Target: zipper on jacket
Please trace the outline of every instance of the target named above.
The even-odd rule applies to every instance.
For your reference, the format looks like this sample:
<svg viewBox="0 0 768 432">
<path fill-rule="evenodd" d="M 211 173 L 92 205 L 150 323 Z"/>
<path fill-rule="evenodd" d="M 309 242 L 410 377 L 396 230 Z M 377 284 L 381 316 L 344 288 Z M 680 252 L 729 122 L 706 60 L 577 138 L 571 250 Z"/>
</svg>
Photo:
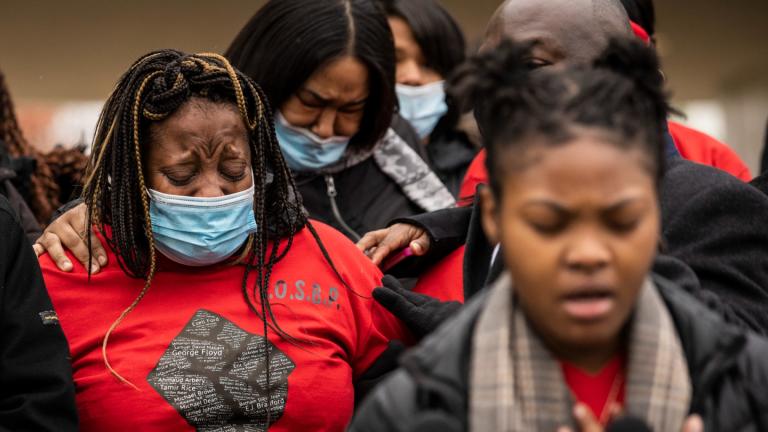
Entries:
<svg viewBox="0 0 768 432">
<path fill-rule="evenodd" d="M 334 178 L 330 175 L 326 175 L 325 180 L 327 188 L 327 194 L 329 198 L 332 212 L 336 221 L 348 235 L 350 235 L 356 242 L 360 240 L 361 236 L 346 223 L 339 210 L 336 200 L 338 193 L 335 184 Z"/>
</svg>

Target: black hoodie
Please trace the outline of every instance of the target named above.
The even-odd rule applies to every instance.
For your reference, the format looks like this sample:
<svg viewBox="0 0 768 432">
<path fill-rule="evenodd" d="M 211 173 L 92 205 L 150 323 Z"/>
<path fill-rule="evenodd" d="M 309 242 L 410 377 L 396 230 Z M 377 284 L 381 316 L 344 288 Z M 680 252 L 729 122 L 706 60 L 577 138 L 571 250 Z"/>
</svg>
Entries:
<svg viewBox="0 0 768 432">
<path fill-rule="evenodd" d="M 77 421 L 74 388 L 67 344 L 44 285 L 37 259 L 19 223 L 18 217 L 5 198 L 0 195 L 0 431 L 77 431 Z"/>
</svg>

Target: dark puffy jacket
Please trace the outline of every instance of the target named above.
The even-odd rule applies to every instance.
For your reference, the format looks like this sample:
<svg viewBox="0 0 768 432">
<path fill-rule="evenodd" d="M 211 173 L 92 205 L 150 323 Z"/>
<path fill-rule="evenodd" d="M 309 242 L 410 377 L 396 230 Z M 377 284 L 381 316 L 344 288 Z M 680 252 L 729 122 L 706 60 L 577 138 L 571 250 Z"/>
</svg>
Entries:
<svg viewBox="0 0 768 432">
<path fill-rule="evenodd" d="M 398 185 L 379 168 L 372 157 L 365 161 L 348 169 L 333 175 L 303 174 L 297 176 L 296 180 L 304 205 L 310 216 L 337 229 L 348 237 L 355 241 L 367 232 L 382 228 L 392 219 L 418 214 L 425 211 L 406 196 Z M 392 127 L 399 136 L 420 154 L 418 139 L 411 127 L 405 120 L 395 116 Z"/>
<path fill-rule="evenodd" d="M 448 190 L 453 196 L 458 198 L 462 183 L 469 167 L 481 147 L 474 143 L 467 132 L 454 128 L 449 129 L 443 128 L 435 131 L 429 138 L 429 144 L 423 146 L 427 161 Z"/>
<path fill-rule="evenodd" d="M 700 304 L 678 287 L 663 279 L 657 278 L 657 286 L 673 318 L 688 364 L 693 390 L 691 412 L 703 416 L 706 432 L 754 432 L 768 431 L 768 340 L 726 324 L 715 314 Z M 457 317 L 446 323 L 418 347 L 404 356 L 401 361 L 401 368 L 374 390 L 358 411 L 349 430 L 354 432 L 397 431 L 435 431 L 446 432 L 467 430 L 468 380 L 472 335 L 487 294 L 483 293 L 471 300 Z"/>
<path fill-rule="evenodd" d="M 60 327 L 44 285 L 39 265 L 31 246 L 22 232 L 17 214 L 4 197 L 0 196 L 0 431 L 77 431 L 77 417 L 75 405 L 75 394 L 67 342 Z"/>
</svg>

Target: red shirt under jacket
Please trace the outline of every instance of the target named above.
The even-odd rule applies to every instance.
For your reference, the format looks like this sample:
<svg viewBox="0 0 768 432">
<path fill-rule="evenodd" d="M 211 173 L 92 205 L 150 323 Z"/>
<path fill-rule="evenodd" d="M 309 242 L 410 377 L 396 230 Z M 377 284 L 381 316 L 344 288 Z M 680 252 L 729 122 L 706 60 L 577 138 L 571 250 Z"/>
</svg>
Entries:
<svg viewBox="0 0 768 432">
<path fill-rule="evenodd" d="M 111 335 L 107 353 L 114 369 L 137 387 L 138 391 L 118 381 L 107 370 L 101 357 L 101 346 L 106 330 L 141 291 L 143 281 L 127 277 L 118 265 L 115 255 L 109 252 L 110 265 L 88 282 L 85 270 L 79 266 L 71 273 L 59 272 L 47 254 L 39 258 L 45 280 L 70 348 L 82 431 L 178 431 L 209 430 L 262 430 L 267 413 L 264 329 L 262 321 L 246 306 L 241 289 L 244 267 L 224 265 L 201 268 L 182 267 L 164 259 L 147 295 Z M 269 289 L 270 304 L 279 326 L 299 342 L 291 343 L 269 330 L 272 431 L 342 431 L 352 417 L 354 398 L 353 383 L 386 348 L 388 340 L 402 338 L 400 324 L 371 298 L 372 289 L 380 284 L 381 273 L 347 238 L 331 228 L 314 221 L 316 228 L 338 270 L 355 292 L 345 289 L 324 259 L 316 243 L 306 228 L 297 234 L 289 254 L 274 267 Z"/>
<path fill-rule="evenodd" d="M 614 403 L 624 406 L 626 385 L 625 372 L 625 355 L 620 355 L 611 360 L 601 371 L 594 375 L 588 373 L 568 363 L 560 362 L 566 383 L 578 402 L 586 404 L 591 410 L 598 422 L 606 408 L 610 396 Z M 607 412 L 602 423 L 604 427 L 609 419 Z"/>
<path fill-rule="evenodd" d="M 708 135 L 675 122 L 668 122 L 670 135 L 672 136 L 676 146 L 682 157 L 691 161 L 721 169 L 746 182 L 752 181 L 752 176 L 748 167 L 729 146 Z"/>
<path fill-rule="evenodd" d="M 444 258 L 420 276 L 416 284 L 413 289 L 414 292 L 425 294 L 443 301 L 453 301 L 464 302 L 463 278 L 463 264 L 465 247 L 463 245 Z"/>
</svg>

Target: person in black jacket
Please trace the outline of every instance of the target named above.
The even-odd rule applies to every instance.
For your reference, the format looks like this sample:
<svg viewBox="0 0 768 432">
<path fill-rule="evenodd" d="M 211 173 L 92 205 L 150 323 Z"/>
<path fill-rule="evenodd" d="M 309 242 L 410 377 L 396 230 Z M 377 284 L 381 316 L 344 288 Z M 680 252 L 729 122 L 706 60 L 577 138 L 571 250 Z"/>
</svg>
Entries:
<svg viewBox="0 0 768 432">
<path fill-rule="evenodd" d="M 0 431 L 77 431 L 77 419 L 71 369 L 68 357 L 68 346 L 46 291 L 37 261 L 20 225 L 18 216 L 7 200 L 0 194 Z"/>
<path fill-rule="evenodd" d="M 669 278 L 682 278 L 678 283 L 732 323 L 761 334 L 768 334 L 768 254 L 765 247 L 768 242 L 768 225 L 762 222 L 768 211 L 768 197 L 752 187 L 715 169 L 690 162 L 668 153 L 666 171 L 660 192 L 664 256 L 656 269 Z M 409 246 L 422 262 L 404 262 L 399 270 L 410 276 L 416 276 L 448 253 L 466 243 L 463 274 L 464 293 L 467 299 L 500 273 L 497 269 L 490 272 L 487 264 L 496 245 L 490 244 L 484 236 L 472 208 L 446 210 L 393 221 L 389 229 L 370 233 L 359 244 L 360 248 L 368 251 L 374 261 L 379 262 L 395 251 Z M 559 22 L 541 22 L 539 31 L 553 26 L 557 30 L 545 33 L 559 46 L 570 47 L 564 58 L 572 60 L 596 55 L 594 48 L 599 45 L 580 46 L 573 36 L 599 27 L 583 16 L 578 16 L 580 4 L 572 1 L 568 6 L 574 9 L 561 17 Z M 512 0 L 502 5 L 489 26 L 487 49 L 502 34 L 524 40 L 526 28 L 516 24 L 519 19 L 535 27 L 536 21 L 518 10 L 526 1 Z M 528 8 L 528 13 L 555 19 L 545 11 L 564 6 L 557 1 L 538 1 L 538 9 Z M 430 319 L 427 315 L 409 317 L 398 311 L 401 319 L 416 320 L 423 325 L 422 332 L 427 333 L 439 320 Z M 390 292 L 381 292 L 389 305 L 398 304 L 400 312 L 410 300 Z M 618 15 L 617 19 L 627 22 L 624 30 L 606 34 L 631 37 L 626 16 Z M 619 28 L 618 24 L 601 28 Z M 432 311 L 433 318 L 443 316 Z"/>
<path fill-rule="evenodd" d="M 728 325 L 673 283 L 650 273 L 661 233 L 659 193 L 664 169 L 664 124 L 668 108 L 654 51 L 635 41 L 614 40 L 592 66 L 575 66 L 531 72 L 526 66 L 532 46 L 503 42 L 495 51 L 479 56 L 458 75 L 454 84 L 473 101 L 488 151 L 489 188 L 481 190 L 482 226 L 489 240 L 500 243 L 504 254 L 490 260 L 501 260 L 506 273 L 402 361 L 403 366 L 365 401 L 351 424 L 350 431 L 557 430 L 616 430 L 613 421 L 626 415 L 652 431 L 756 431 L 768 429 L 768 340 Z"/>
<path fill-rule="evenodd" d="M 466 53 L 465 39 L 460 27 L 447 10 L 434 0 L 382 0 L 394 38 L 395 45 L 397 93 L 399 102 L 399 114 L 413 125 L 418 134 L 426 159 L 452 194 L 457 197 L 466 171 L 481 145 L 476 125 L 471 115 L 461 115 L 458 108 L 445 94 L 444 85 L 446 78 L 464 61 Z"/>
</svg>

